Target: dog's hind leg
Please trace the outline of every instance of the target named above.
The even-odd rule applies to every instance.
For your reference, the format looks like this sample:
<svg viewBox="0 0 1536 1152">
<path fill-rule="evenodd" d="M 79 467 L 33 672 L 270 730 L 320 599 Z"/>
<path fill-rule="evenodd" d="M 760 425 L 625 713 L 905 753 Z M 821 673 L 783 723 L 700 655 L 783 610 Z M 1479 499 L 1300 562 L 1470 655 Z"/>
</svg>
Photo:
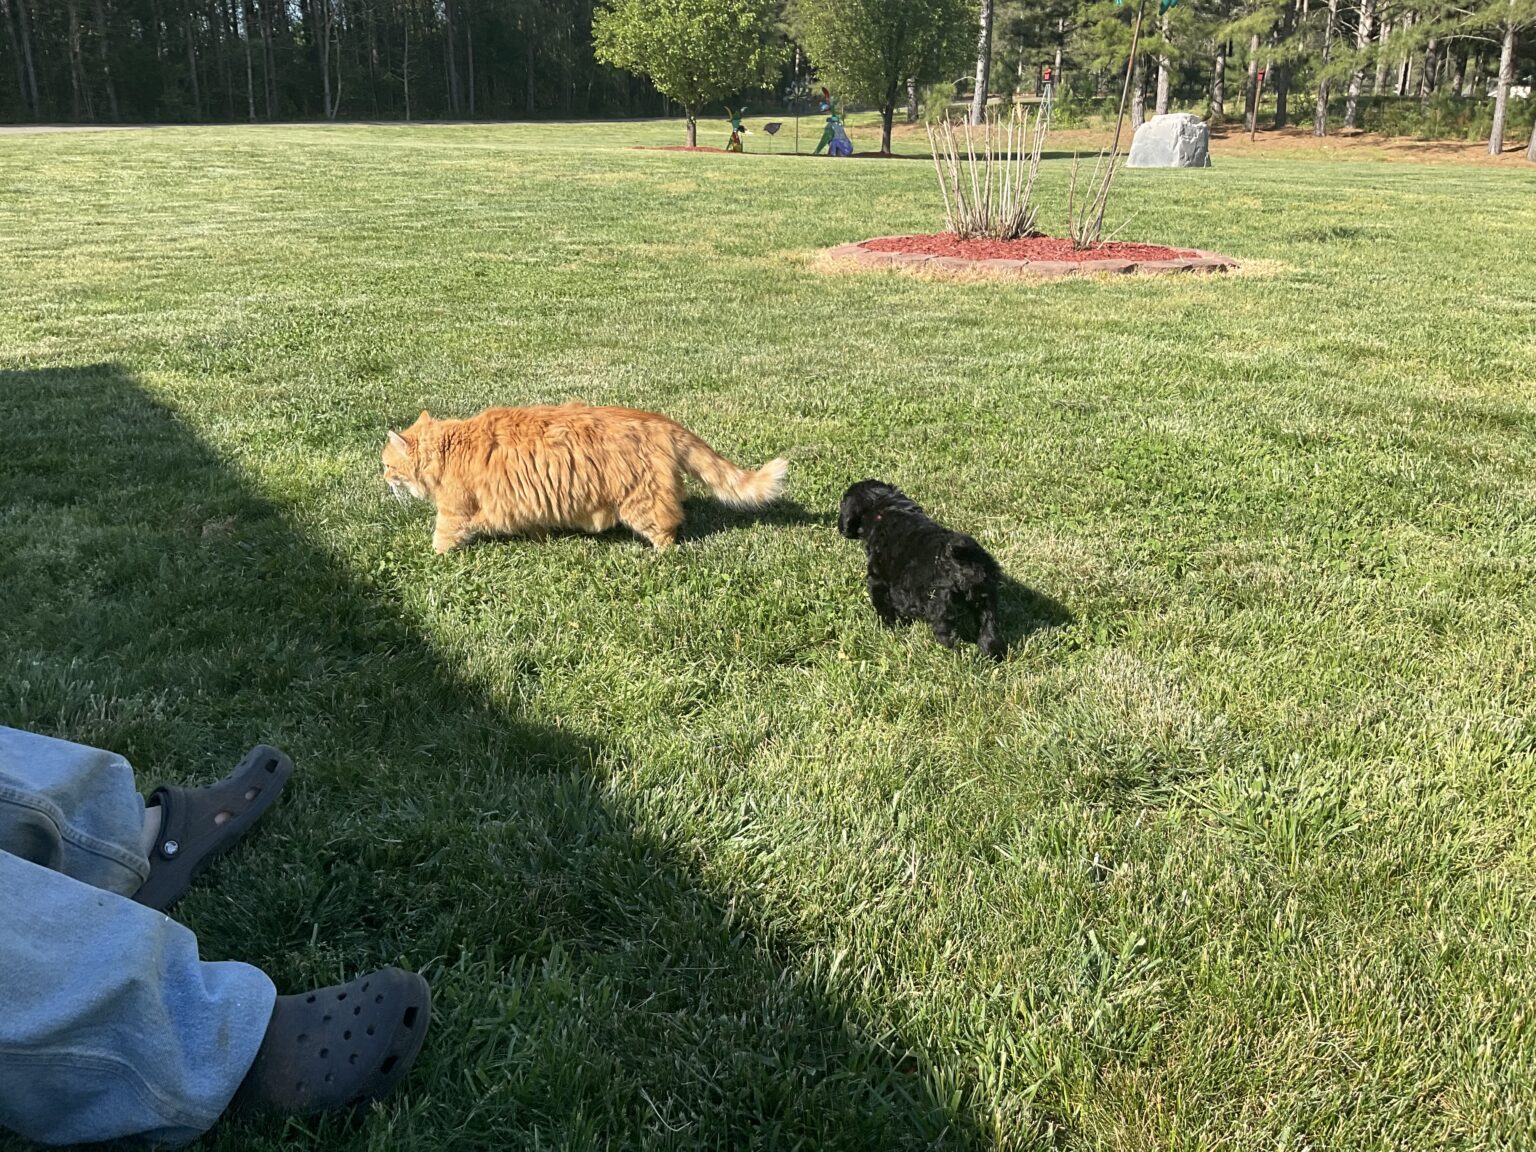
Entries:
<svg viewBox="0 0 1536 1152">
<path fill-rule="evenodd" d="M 989 587 L 977 593 L 976 599 L 979 609 L 980 624 L 977 643 L 982 653 L 994 659 L 1001 659 L 1006 655 L 1007 645 L 1000 631 L 996 590 Z"/>
<path fill-rule="evenodd" d="M 943 601 L 931 617 L 932 629 L 935 638 L 944 646 L 951 649 L 957 648 L 962 639 L 958 629 L 965 612 L 964 602 L 957 603 L 956 597 L 950 594 L 944 594 Z"/>
</svg>

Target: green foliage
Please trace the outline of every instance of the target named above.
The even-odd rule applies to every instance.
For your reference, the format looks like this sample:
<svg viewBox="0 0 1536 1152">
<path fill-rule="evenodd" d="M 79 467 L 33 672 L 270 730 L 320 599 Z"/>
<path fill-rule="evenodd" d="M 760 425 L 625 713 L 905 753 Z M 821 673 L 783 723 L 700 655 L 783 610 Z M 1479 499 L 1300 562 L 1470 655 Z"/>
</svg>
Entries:
<svg viewBox="0 0 1536 1152">
<path fill-rule="evenodd" d="M 967 0 L 798 0 L 792 12 L 792 25 L 822 79 L 840 99 L 865 101 L 884 110 L 893 107 L 909 78 L 923 84 L 955 79 L 954 74 L 963 69 L 975 42 L 974 12 Z"/>
<path fill-rule="evenodd" d="M 779 8 L 775 0 L 607 0 L 593 15 L 593 35 L 597 59 L 649 78 L 656 89 L 684 105 L 693 119 L 705 105 L 767 83 L 783 59 L 783 46 L 773 38 Z"/>
<path fill-rule="evenodd" d="M 957 86 L 954 81 L 941 81 L 923 87 L 919 95 L 922 121 L 929 125 L 937 125 L 948 117 L 951 104 L 956 100 Z"/>
</svg>

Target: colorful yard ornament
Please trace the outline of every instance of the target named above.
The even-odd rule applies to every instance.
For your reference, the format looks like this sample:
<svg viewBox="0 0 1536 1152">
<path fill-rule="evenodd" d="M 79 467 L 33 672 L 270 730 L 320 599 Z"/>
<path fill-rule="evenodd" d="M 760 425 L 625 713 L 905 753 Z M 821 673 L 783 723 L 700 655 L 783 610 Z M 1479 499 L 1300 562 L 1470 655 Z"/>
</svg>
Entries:
<svg viewBox="0 0 1536 1152">
<path fill-rule="evenodd" d="M 841 116 L 832 105 L 829 90 L 823 87 L 821 109 L 829 113 L 822 136 L 813 153 L 819 155 L 825 148 L 830 156 L 851 156 L 853 151 L 851 142 L 846 133 Z"/>
<path fill-rule="evenodd" d="M 744 126 L 742 119 L 747 109 L 744 107 L 734 113 L 728 106 L 726 110 L 730 118 L 731 128 L 731 134 L 725 151 L 743 153 L 743 147 L 741 136 L 748 131 Z"/>
</svg>

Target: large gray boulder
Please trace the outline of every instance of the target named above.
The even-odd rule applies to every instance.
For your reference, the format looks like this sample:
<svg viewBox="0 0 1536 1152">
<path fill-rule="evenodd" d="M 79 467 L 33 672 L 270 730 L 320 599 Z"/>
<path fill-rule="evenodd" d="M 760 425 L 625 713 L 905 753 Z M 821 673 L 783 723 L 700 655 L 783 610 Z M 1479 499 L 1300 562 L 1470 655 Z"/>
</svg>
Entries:
<svg viewBox="0 0 1536 1152">
<path fill-rule="evenodd" d="M 1127 162 L 1129 168 L 1207 167 L 1211 164 L 1209 153 L 1209 129 L 1206 123 L 1190 113 L 1156 115 L 1136 130 Z"/>
</svg>

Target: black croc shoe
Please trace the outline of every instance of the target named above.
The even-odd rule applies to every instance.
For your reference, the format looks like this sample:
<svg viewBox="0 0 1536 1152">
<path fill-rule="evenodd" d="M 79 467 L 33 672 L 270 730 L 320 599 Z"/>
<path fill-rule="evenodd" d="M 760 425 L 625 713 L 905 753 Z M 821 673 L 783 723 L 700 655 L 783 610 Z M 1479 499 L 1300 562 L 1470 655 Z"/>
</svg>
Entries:
<svg viewBox="0 0 1536 1152">
<path fill-rule="evenodd" d="M 431 994 L 423 977 L 392 967 L 304 995 L 278 996 L 263 1044 L 230 1106 L 296 1115 L 349 1108 L 386 1095 L 397 1087 L 422 1048 L 430 1020 Z"/>
<path fill-rule="evenodd" d="M 151 852 L 149 876 L 132 898 L 142 904 L 163 912 L 182 896 L 198 874 L 243 835 L 276 800 L 293 769 L 293 763 L 284 753 L 268 745 L 259 745 L 251 749 L 227 779 L 203 788 L 159 787 L 152 793 L 147 802 L 161 807 L 161 827 Z"/>
</svg>

